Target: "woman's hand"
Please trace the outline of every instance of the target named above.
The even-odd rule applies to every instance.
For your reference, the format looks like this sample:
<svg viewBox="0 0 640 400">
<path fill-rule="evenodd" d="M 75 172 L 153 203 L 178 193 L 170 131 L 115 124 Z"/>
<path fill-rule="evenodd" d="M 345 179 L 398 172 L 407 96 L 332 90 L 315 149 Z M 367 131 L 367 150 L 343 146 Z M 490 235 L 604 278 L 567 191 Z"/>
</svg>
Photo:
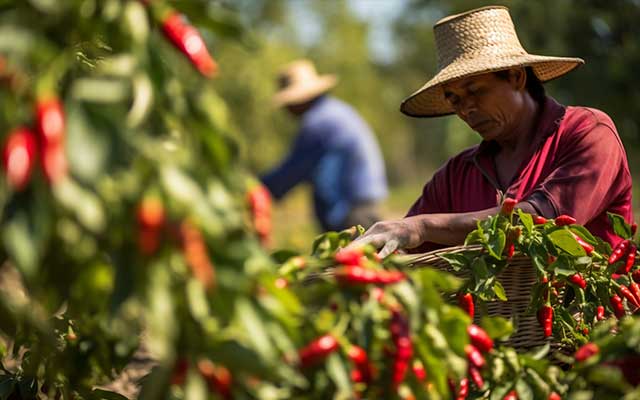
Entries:
<svg viewBox="0 0 640 400">
<path fill-rule="evenodd" d="M 381 221 L 376 223 L 372 226 L 360 237 L 346 247 L 351 248 L 361 247 L 370 244 L 377 249 L 381 249 L 379 255 L 382 259 L 398 249 L 414 248 L 424 242 L 424 225 L 423 220 L 425 215 L 409 217 L 398 220 Z"/>
</svg>

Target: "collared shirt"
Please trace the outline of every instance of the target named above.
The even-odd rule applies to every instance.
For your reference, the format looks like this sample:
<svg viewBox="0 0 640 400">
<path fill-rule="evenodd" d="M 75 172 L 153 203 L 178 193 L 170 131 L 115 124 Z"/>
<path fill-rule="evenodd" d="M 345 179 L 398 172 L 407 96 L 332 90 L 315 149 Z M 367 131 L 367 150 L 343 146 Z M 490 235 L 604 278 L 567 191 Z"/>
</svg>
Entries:
<svg viewBox="0 0 640 400">
<path fill-rule="evenodd" d="M 494 157 L 498 145 L 494 142 L 483 142 L 466 150 L 447 161 L 424 187 L 422 195 L 411 208 L 407 216 L 429 213 L 460 213 L 484 210 L 499 205 L 505 196 L 528 202 L 544 217 L 556 217 L 563 214 L 571 215 L 592 233 L 615 246 L 621 239 L 614 234 L 606 212 L 621 214 L 629 223 L 633 220 L 632 209 L 632 181 L 624 148 L 612 120 L 602 111 L 584 107 L 566 107 L 547 96 L 538 122 L 537 135 L 529 156 L 522 162 L 508 187 L 503 190 L 499 187 L 495 166 Z M 442 246 L 426 242 L 415 251 L 425 251 Z"/>
<path fill-rule="evenodd" d="M 354 204 L 380 201 L 387 195 L 387 186 L 383 159 L 375 137 L 368 126 L 352 107 L 337 99 L 328 96 L 324 96 L 315 101 L 310 109 L 302 116 L 300 128 L 290 153 L 280 165 L 261 178 L 275 198 L 281 198 L 294 186 L 302 182 L 312 183 L 315 213 L 324 230 L 343 229 L 341 225 Z"/>
</svg>

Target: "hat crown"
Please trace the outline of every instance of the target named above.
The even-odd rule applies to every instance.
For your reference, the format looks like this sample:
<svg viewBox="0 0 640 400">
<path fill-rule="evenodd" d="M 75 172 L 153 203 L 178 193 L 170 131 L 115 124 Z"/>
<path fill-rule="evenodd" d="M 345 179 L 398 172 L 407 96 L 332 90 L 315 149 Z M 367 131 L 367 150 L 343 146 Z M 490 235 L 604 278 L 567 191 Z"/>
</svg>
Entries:
<svg viewBox="0 0 640 400">
<path fill-rule="evenodd" d="M 437 49 L 438 61 L 438 69 L 440 70 L 457 61 L 479 58 L 521 55 L 527 54 L 517 36 L 514 25 L 507 8 L 497 6 L 493 6 L 474 10 L 464 13 L 447 17 L 437 22 L 434 28 L 434 32 Z"/>
<path fill-rule="evenodd" d="M 306 83 L 314 81 L 319 77 L 313 63 L 308 60 L 298 60 L 286 66 L 279 76 L 278 79 L 279 88 L 284 89 L 291 86 L 299 85 L 303 85 Z"/>
</svg>

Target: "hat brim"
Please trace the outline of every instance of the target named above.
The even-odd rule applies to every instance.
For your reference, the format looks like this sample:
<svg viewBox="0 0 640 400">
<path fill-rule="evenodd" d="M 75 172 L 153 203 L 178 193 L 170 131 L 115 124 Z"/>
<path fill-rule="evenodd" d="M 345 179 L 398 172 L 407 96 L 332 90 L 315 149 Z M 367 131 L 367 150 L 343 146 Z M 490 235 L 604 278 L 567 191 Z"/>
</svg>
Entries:
<svg viewBox="0 0 640 400">
<path fill-rule="evenodd" d="M 312 81 L 308 81 L 301 84 L 290 86 L 276 93 L 273 97 L 273 102 L 275 106 L 280 107 L 288 105 L 302 104 L 315 98 L 320 95 L 325 93 L 336 85 L 337 81 L 337 76 L 333 75 L 322 75 Z"/>
<path fill-rule="evenodd" d="M 461 60 L 448 65 L 422 87 L 404 100 L 400 107 L 400 111 L 408 116 L 429 118 L 454 114 L 455 110 L 445 99 L 442 85 L 457 80 L 471 76 L 519 67 L 532 67 L 535 74 L 541 82 L 546 82 L 564 75 L 583 64 L 584 60 L 577 58 L 555 57 L 535 55 L 525 53 L 509 57 L 466 60 Z"/>
</svg>

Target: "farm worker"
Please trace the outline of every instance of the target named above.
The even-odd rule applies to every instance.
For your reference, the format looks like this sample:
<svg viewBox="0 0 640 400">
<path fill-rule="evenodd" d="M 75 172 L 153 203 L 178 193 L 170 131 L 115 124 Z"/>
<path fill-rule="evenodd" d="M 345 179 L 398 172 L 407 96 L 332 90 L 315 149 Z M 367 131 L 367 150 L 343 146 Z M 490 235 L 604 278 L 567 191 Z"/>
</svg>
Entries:
<svg viewBox="0 0 640 400">
<path fill-rule="evenodd" d="M 314 66 L 309 60 L 297 60 L 284 67 L 279 77 L 279 90 L 273 98 L 276 105 L 287 109 L 301 124 L 290 152 L 280 165 L 260 178 L 275 199 L 280 199 L 292 188 L 299 183 L 306 182 L 312 184 L 315 214 L 323 230 L 341 230 L 357 224 L 368 227 L 379 219 L 378 203 L 387 196 L 387 186 L 384 163 L 375 137 L 370 128 L 352 107 L 326 93 L 336 84 L 337 78 L 333 75 L 318 75 Z"/>
<path fill-rule="evenodd" d="M 476 222 L 498 212 L 504 198 L 518 199 L 517 207 L 526 212 L 550 218 L 565 214 L 572 216 L 592 233 L 614 245 L 621 239 L 614 234 L 606 212 L 621 214 L 630 224 L 632 220 L 632 181 L 624 148 L 614 124 L 608 115 L 598 109 L 562 105 L 546 94 L 542 83 L 561 77 L 584 63 L 583 59 L 534 55 L 526 52 L 520 44 L 507 7 L 490 6 L 447 17 L 437 22 L 434 27 L 439 68 L 434 77 L 402 102 L 401 111 L 408 116 L 428 118 L 455 114 L 482 137 L 481 143 L 465 150 L 448 160 L 425 185 L 420 196 L 403 219 L 378 222 L 350 246 L 359 246 L 370 243 L 381 250 L 380 255 L 384 256 L 397 249 L 413 249 L 416 253 L 463 243 L 466 235 L 476 227 Z"/>
</svg>

